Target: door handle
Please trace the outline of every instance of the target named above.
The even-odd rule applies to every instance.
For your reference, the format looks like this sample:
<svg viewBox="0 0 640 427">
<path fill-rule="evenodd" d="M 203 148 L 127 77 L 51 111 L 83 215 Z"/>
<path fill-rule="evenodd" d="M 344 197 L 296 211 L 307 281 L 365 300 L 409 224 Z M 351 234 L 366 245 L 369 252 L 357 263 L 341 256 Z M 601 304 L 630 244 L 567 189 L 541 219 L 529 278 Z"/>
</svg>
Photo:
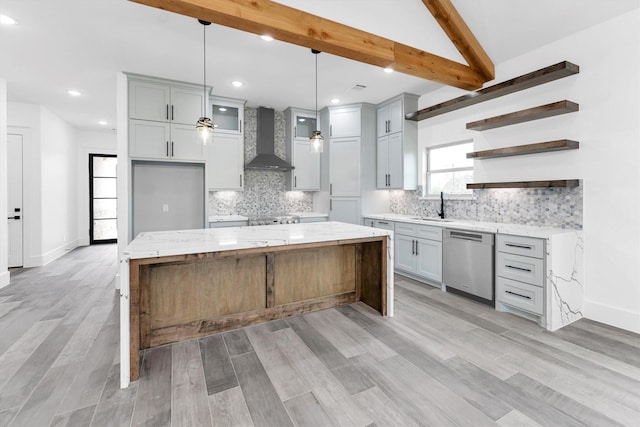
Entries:
<svg viewBox="0 0 640 427">
<path fill-rule="evenodd" d="M 418 256 L 419 254 L 419 243 L 416 239 L 416 244 L 415 255 Z"/>
<path fill-rule="evenodd" d="M 415 240 L 412 240 L 412 255 L 415 255 Z"/>
<path fill-rule="evenodd" d="M 166 104 L 166 120 L 169 120 L 169 104 Z"/>
<path fill-rule="evenodd" d="M 16 216 L 18 215 L 11 217 L 6 218 L 8 219 L 19 220 L 20 218 L 20 216 Z"/>
<path fill-rule="evenodd" d="M 171 119 L 173 122 L 174 118 L 174 105 L 172 105 L 171 108 Z"/>
</svg>

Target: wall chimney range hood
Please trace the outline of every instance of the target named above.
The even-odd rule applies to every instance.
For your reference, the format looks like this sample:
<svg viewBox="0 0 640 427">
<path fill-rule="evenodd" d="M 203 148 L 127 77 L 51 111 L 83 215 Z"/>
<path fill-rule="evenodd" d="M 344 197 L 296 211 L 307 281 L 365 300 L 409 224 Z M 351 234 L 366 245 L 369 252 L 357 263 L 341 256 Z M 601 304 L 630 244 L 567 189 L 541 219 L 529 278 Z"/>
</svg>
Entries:
<svg viewBox="0 0 640 427">
<path fill-rule="evenodd" d="M 275 117 L 274 110 L 269 108 L 259 107 L 257 110 L 257 145 L 256 149 L 257 153 L 256 157 L 245 166 L 245 169 L 256 170 L 281 171 L 289 171 L 295 168 L 292 165 L 275 155 L 275 136 L 274 132 L 275 124 Z"/>
</svg>

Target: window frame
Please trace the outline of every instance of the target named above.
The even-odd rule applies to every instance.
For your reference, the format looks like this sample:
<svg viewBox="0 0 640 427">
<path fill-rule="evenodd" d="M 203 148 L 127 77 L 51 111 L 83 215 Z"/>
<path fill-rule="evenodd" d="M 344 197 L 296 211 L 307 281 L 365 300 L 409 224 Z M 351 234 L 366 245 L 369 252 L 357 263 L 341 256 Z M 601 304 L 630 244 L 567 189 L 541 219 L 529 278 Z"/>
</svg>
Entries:
<svg viewBox="0 0 640 427">
<path fill-rule="evenodd" d="M 465 167 L 431 170 L 431 151 L 434 150 L 458 145 L 473 144 L 474 140 L 471 138 L 430 146 L 424 147 L 423 156 L 424 173 L 423 176 L 424 182 L 421 199 L 440 199 L 440 193 L 432 194 L 428 193 L 430 176 L 434 173 L 461 172 L 470 171 L 475 174 L 475 164 L 474 159 L 470 159 L 471 163 L 471 166 Z M 473 192 L 469 193 L 444 193 L 447 195 L 447 199 L 458 199 L 462 200 L 475 198 Z"/>
</svg>

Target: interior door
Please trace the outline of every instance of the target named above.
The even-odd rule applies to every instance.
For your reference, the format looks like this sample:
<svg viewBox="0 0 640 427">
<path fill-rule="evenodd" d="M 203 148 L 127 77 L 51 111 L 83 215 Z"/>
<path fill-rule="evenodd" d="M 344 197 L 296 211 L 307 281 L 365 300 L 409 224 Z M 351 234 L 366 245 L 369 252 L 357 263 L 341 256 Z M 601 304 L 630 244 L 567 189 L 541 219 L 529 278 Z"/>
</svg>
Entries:
<svg viewBox="0 0 640 427">
<path fill-rule="evenodd" d="M 8 267 L 23 267 L 23 168 L 23 146 L 22 135 L 13 134 L 9 134 L 7 140 L 8 144 L 7 148 L 8 178 L 8 203 L 7 207 L 8 217 Z"/>
</svg>

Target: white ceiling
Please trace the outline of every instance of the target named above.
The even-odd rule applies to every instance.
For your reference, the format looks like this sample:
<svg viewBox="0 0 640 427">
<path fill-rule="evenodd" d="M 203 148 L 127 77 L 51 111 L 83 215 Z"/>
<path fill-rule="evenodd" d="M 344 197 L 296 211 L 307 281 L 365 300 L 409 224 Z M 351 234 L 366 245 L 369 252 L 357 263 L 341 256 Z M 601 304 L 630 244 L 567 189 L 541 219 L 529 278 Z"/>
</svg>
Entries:
<svg viewBox="0 0 640 427">
<path fill-rule="evenodd" d="M 0 4 L 0 14 L 8 15 L 19 21 L 19 26 L 0 26 L 0 77 L 7 80 L 8 100 L 43 105 L 79 129 L 113 129 L 116 121 L 116 72 L 124 71 L 202 84 L 202 26 L 194 19 L 123 0 L 3 0 Z M 314 58 L 309 49 L 277 41 L 265 42 L 259 36 L 215 25 L 207 26 L 207 83 L 214 87 L 214 94 L 247 100 L 247 106 L 267 106 L 281 110 L 287 106 L 314 109 Z M 640 7 L 639 0 L 451 0 L 494 62 L 498 64 L 555 40 Z M 279 0 L 279 2 L 461 62 L 461 57 L 420 0 Z M 329 103 L 330 98 L 339 97 L 343 103 L 358 102 L 378 103 L 401 92 L 424 94 L 441 86 L 434 83 L 398 73 L 387 74 L 378 68 L 322 53 L 319 58 L 319 108 Z M 73 99 L 66 92 L 75 88 L 84 94 Z M 231 86 L 232 80 L 241 80 L 246 84 L 240 89 Z M 97 124 L 100 119 L 110 123 L 105 127 Z M 353 89 L 356 84 L 366 85 L 366 89 Z"/>
</svg>

